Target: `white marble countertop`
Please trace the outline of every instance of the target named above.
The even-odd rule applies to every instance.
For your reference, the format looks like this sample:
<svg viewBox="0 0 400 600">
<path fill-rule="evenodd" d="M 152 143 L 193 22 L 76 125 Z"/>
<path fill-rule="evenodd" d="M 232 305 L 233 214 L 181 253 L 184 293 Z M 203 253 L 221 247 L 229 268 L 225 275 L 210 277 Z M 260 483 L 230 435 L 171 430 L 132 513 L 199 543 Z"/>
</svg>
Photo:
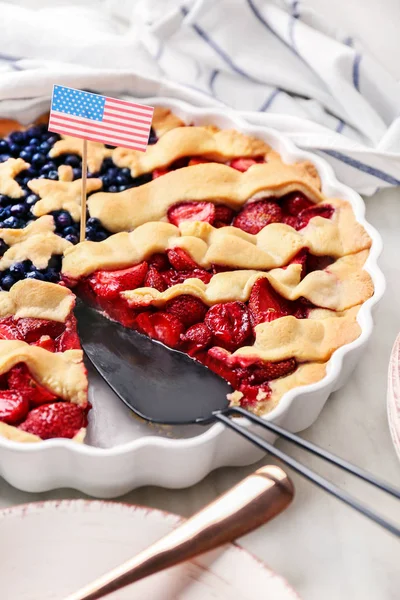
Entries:
<svg viewBox="0 0 400 600">
<path fill-rule="evenodd" d="M 242 540 L 242 544 L 290 582 L 304 600 L 397 600 L 400 595 L 400 544 L 393 537 L 301 478 L 293 474 L 296 490 L 296 499 L 287 512 Z M 400 465 L 391 442 L 386 415 L 386 374 L 390 350 L 400 326 L 400 194 L 398 190 L 387 190 L 367 200 L 367 218 L 382 233 L 385 248 L 380 263 L 387 279 L 387 291 L 375 314 L 375 329 L 365 354 L 347 385 L 330 398 L 318 421 L 303 436 L 400 486 Z M 189 516 L 257 467 L 253 467 L 220 469 L 192 488 L 184 490 L 168 490 L 152 487 L 141 488 L 121 498 L 124 502 L 142 504 Z M 314 457 L 307 457 L 307 463 L 329 476 L 346 489 L 351 490 L 393 519 L 400 521 L 400 512 L 394 501 L 324 464 L 318 465 Z M 0 479 L 0 507 L 40 500 L 83 497 L 81 493 L 70 490 L 59 490 L 42 494 L 29 494 L 17 491 Z M 300 459 L 304 456 L 300 451 L 280 441 L 280 446 Z M 259 465 L 275 462 L 266 458 Z"/>
</svg>

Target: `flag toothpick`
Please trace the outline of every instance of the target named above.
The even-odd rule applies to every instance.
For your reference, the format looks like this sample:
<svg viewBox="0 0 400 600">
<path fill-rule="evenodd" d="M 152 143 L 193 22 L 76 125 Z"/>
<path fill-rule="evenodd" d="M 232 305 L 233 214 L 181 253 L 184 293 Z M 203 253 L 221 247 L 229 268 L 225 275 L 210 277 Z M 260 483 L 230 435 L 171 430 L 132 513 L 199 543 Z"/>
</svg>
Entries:
<svg viewBox="0 0 400 600">
<path fill-rule="evenodd" d="M 68 136 L 83 139 L 82 156 L 81 218 L 80 227 L 80 242 L 84 241 L 86 236 L 87 156 L 87 140 L 97 143 L 97 145 L 105 144 L 109 147 L 118 146 L 134 151 L 145 152 L 149 141 L 154 108 L 150 106 L 75 89 L 59 85 L 54 85 L 49 123 L 49 131 L 60 134 L 64 137 Z"/>
<path fill-rule="evenodd" d="M 87 174 L 87 140 L 83 138 L 82 163 L 82 177 L 81 200 L 81 210 L 80 233 L 80 242 L 85 241 L 86 233 L 86 206 L 87 194 L 86 190 Z"/>
</svg>

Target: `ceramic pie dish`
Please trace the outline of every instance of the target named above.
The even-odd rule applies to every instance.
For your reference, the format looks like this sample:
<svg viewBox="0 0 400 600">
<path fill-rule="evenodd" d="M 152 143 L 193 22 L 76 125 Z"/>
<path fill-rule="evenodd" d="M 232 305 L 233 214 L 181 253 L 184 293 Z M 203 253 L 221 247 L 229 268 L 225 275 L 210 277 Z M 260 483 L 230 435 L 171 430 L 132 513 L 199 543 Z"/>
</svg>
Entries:
<svg viewBox="0 0 400 600">
<path fill-rule="evenodd" d="M 145 299 L 147 311 L 139 320 L 142 332 L 156 331 L 160 318 L 157 309 L 188 293 L 209 310 L 204 322 L 217 338 L 208 314 L 215 309 L 215 298 L 239 306 L 242 327 L 236 347 L 223 339 L 213 356 L 231 369 L 247 367 L 243 361 L 257 349 L 257 357 L 288 368 L 253 398 L 247 387 L 232 384 L 236 392 L 232 399 L 263 414 L 270 398 L 266 417 L 296 432 L 309 426 L 316 419 L 330 393 L 342 385 L 354 367 L 372 329 L 371 309 L 384 292 L 384 280 L 376 262 L 382 246 L 379 235 L 364 219 L 364 202 L 355 192 L 337 182 L 330 167 L 321 159 L 299 150 L 277 133 L 258 127 L 249 127 L 237 113 L 198 109 L 175 100 L 149 98 L 146 103 L 170 108 L 183 122 L 193 124 L 186 136 L 195 136 L 200 129 L 211 124 L 222 129 L 220 134 L 210 126 L 202 139 L 185 139 L 188 149 L 203 145 L 197 166 L 168 168 L 172 160 L 162 162 L 162 138 L 140 161 L 118 148 L 113 154 L 115 164 L 129 170 L 132 177 L 146 177 L 150 171 L 157 180 L 122 192 L 109 186 L 106 194 L 98 191 L 98 181 L 93 177 L 89 208 L 92 217 L 99 219 L 104 228 L 91 231 L 92 241 L 74 246 L 73 231 L 64 237 L 67 244 L 62 274 L 66 284 L 84 284 L 104 300 L 102 268 L 142 268 L 144 255 L 141 249 L 149 240 L 158 240 L 150 252 L 167 253 L 170 267 L 181 273 L 194 256 L 197 280 L 174 280 L 165 290 L 154 284 L 123 293 L 136 309 Z M 183 440 L 149 436 L 107 450 L 58 439 L 24 445 L 0 437 L 0 469 L 9 482 L 25 490 L 41 491 L 58 486 L 71 486 L 99 496 L 114 496 L 146 483 L 177 487 L 193 484 L 213 469 L 225 465 L 248 464 L 260 458 L 259 452 L 217 425 Z M 276 207 L 252 185 L 257 173 L 277 195 L 287 197 L 299 190 L 320 207 L 317 215 L 311 203 L 301 207 L 303 223 L 288 210 L 266 229 L 276 235 L 265 240 L 259 227 L 254 229 L 254 214 L 261 206 Z M 27 186 L 37 194 L 34 210 L 36 227 L 49 217 L 48 197 L 39 188 L 56 184 L 70 191 L 74 183 L 73 164 L 58 168 L 53 180 L 47 173 Z M 252 149 L 252 179 L 243 164 L 232 164 L 250 150 L 241 146 L 225 167 L 224 140 L 224 129 L 237 130 L 235 148 L 241 144 L 241 133 L 258 139 L 256 150 Z M 267 318 L 268 327 L 253 318 L 260 315 L 260 297 L 248 291 L 272 285 L 286 296 L 284 306 L 272 309 L 280 318 Z M 319 263 L 303 277 L 304 258 L 300 252 L 305 245 L 322 258 L 333 258 L 328 280 L 314 286 L 315 275 L 325 272 Z M 222 224 L 202 217 L 195 223 L 182 218 L 182 202 L 195 195 L 196 211 L 218 211 Z M 160 214 L 141 215 L 160 195 L 161 183 L 164 189 L 163 202 L 155 205 Z M 62 218 L 67 194 L 56 195 L 58 204 L 49 206 Z M 74 152 L 71 139 L 58 142 L 60 151 Z M 252 323 L 246 323 L 244 300 L 250 304 Z M 311 217 L 319 226 L 313 234 L 307 225 Z M 231 228 L 225 220 L 227 211 L 235 215 Z M 176 322 L 176 312 L 169 310 L 167 323 Z M 194 349 L 187 330 L 185 351 Z M 197 180 L 184 181 L 187 171 L 196 174 Z M 173 159 L 182 159 L 182 140 Z M 292 249 L 292 263 L 284 253 L 288 246 Z M 335 295 L 330 284 L 332 277 L 339 292 Z M 277 353 L 275 339 L 286 349 Z M 266 162 L 257 157 L 268 149 Z M 290 361 L 294 353 L 303 366 Z M 94 152 L 91 161 L 105 159 Z M 146 279 L 153 265 L 138 278 Z M 257 333 L 251 344 L 251 325 Z M 234 286 L 223 282 L 236 277 Z M 302 290 L 291 296 L 293 286 Z M 210 264 L 219 269 L 210 274 Z M 252 198 L 250 208 L 243 201 Z M 206 184 L 213 181 L 211 193 Z M 240 264 L 247 251 L 246 263 Z M 232 299 L 230 287 L 236 290 Z"/>
</svg>

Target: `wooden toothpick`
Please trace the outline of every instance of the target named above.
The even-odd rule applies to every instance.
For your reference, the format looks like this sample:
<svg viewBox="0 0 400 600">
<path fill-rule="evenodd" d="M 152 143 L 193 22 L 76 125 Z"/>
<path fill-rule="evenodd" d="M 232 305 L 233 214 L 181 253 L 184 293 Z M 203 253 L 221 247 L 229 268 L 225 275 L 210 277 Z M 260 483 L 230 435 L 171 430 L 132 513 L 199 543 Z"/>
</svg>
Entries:
<svg viewBox="0 0 400 600">
<path fill-rule="evenodd" d="M 86 193 L 87 173 L 87 141 L 85 138 L 83 141 L 82 164 L 82 180 L 81 203 L 81 211 L 80 234 L 80 242 L 85 241 L 86 231 L 86 199 L 87 191 Z"/>
</svg>

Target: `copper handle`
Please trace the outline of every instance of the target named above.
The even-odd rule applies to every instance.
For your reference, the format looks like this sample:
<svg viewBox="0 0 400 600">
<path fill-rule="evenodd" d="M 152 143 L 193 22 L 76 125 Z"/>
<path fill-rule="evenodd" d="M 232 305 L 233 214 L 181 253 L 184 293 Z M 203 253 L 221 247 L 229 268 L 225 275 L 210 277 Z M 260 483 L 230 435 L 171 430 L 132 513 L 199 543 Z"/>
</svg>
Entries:
<svg viewBox="0 0 400 600">
<path fill-rule="evenodd" d="M 267 466 L 259 469 L 192 517 L 184 522 L 173 531 L 136 556 L 65 599 L 66 600 L 96 600 L 123 587 L 164 569 L 173 566 L 225 544 L 253 530 L 273 518 L 285 509 L 293 499 L 294 489 L 292 482 L 283 470 L 275 466 Z"/>
</svg>

